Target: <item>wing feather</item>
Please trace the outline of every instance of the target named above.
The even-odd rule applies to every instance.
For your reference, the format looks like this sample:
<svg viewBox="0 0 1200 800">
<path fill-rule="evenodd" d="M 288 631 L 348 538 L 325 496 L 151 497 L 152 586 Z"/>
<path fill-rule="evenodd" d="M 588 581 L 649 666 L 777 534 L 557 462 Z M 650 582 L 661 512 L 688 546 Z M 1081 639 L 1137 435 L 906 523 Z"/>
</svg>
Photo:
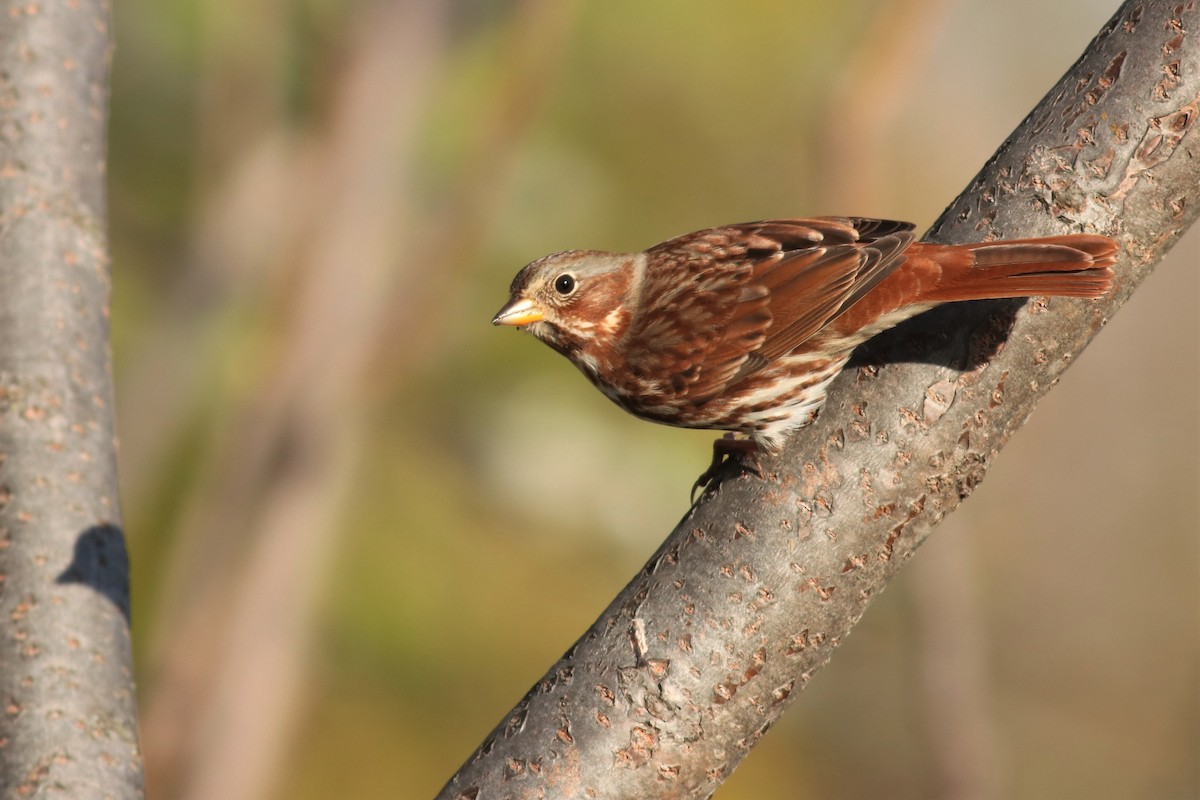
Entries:
<svg viewBox="0 0 1200 800">
<path fill-rule="evenodd" d="M 765 221 L 705 230 L 673 239 L 651 248 L 636 313 L 621 344 L 626 363 L 641 377 L 670 376 L 659 391 L 698 405 L 718 395 L 735 382 L 768 366 L 772 360 L 792 351 L 860 299 L 903 261 L 903 251 L 912 241 L 911 224 L 881 220 L 832 217 Z"/>
</svg>

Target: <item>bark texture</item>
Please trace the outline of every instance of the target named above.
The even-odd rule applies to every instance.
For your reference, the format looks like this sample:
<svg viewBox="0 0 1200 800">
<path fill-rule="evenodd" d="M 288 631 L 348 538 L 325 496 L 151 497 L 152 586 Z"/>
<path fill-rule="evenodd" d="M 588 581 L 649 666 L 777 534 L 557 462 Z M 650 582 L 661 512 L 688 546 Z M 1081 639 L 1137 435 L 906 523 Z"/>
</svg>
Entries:
<svg viewBox="0 0 1200 800">
<path fill-rule="evenodd" d="M 130 651 L 128 564 L 118 507 L 108 330 L 109 275 L 105 231 L 105 133 L 109 55 L 109 8 L 97 0 L 67 3 L 0 3 L 0 288 L 0 555 L 0 795 L 130 798 L 142 795 Z"/>
<path fill-rule="evenodd" d="M 631 584 L 495 729 L 442 791 L 440 798 L 707 797 L 724 780 L 831 655 L 876 596 L 935 525 L 979 484 L 996 454 L 1094 335 L 1200 212 L 1200 17 L 1194 0 L 1183 2 L 1126 2 L 1067 73 L 936 223 L 926 238 L 951 243 L 1091 230 L 1117 237 L 1123 249 L 1115 292 L 1103 301 L 1043 300 L 957 304 L 920 316 L 865 347 L 835 384 L 819 420 L 795 436 L 779 459 L 766 461 L 763 480 L 728 469 L 725 480 L 692 509 Z"/>
</svg>

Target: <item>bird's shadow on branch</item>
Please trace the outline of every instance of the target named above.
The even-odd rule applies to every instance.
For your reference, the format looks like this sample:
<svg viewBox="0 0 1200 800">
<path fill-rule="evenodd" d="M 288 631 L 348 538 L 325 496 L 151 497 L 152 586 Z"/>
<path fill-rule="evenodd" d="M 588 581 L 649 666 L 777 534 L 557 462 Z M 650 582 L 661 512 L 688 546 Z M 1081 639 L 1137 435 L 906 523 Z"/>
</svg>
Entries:
<svg viewBox="0 0 1200 800">
<path fill-rule="evenodd" d="M 942 366 L 961 371 L 972 371 L 993 358 L 1007 339 L 1015 323 L 1018 311 L 1027 301 L 1023 298 L 1007 300 L 987 300 L 945 304 L 918 315 L 874 337 L 856 349 L 847 365 L 847 369 L 882 366 L 898 363 L 919 363 Z"/>
<path fill-rule="evenodd" d="M 130 622 L 130 578 L 129 561 L 122 530 L 119 526 L 105 524 L 91 527 L 83 531 L 76 540 L 72 561 L 56 580 L 57 584 L 82 584 L 90 587 L 110 601 L 121 613 L 128 626 Z"/>
</svg>

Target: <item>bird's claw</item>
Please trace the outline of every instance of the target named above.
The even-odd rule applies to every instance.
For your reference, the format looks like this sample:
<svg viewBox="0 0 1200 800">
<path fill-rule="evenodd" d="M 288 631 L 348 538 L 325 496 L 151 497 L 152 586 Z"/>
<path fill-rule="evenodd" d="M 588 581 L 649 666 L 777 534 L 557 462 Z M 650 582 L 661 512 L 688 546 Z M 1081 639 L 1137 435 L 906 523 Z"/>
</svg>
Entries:
<svg viewBox="0 0 1200 800">
<path fill-rule="evenodd" d="M 701 496 L 710 488 L 715 488 L 714 484 L 723 467 L 737 456 L 737 465 L 741 471 L 754 473 L 760 478 L 764 477 L 763 469 L 759 459 L 760 451 L 755 442 L 749 439 L 737 439 L 730 433 L 714 441 L 712 461 L 705 471 L 696 479 L 691 491 L 691 502 L 695 504 L 698 492 Z"/>
</svg>

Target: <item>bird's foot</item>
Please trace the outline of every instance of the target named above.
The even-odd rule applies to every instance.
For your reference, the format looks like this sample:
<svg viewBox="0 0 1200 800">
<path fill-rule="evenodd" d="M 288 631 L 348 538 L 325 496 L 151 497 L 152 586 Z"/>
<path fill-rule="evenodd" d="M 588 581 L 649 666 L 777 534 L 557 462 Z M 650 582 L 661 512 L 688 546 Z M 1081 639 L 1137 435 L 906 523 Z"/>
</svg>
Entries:
<svg viewBox="0 0 1200 800">
<path fill-rule="evenodd" d="M 692 502 L 694 503 L 698 492 L 702 494 L 710 488 L 714 488 L 714 483 L 722 467 L 736 458 L 737 466 L 744 472 L 752 472 L 760 477 L 764 477 L 763 471 L 759 458 L 761 452 L 758 445 L 752 439 L 738 439 L 730 432 L 713 442 L 713 454 L 712 461 L 706 470 L 701 474 L 693 485 L 691 493 Z"/>
</svg>

